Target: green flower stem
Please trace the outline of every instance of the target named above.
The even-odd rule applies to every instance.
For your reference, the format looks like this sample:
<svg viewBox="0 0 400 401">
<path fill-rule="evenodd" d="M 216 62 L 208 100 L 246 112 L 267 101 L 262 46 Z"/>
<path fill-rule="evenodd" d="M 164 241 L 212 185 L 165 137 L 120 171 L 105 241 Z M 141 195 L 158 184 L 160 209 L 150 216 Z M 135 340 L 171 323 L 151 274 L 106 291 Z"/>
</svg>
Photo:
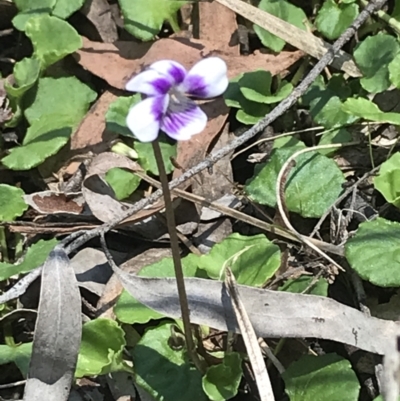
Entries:
<svg viewBox="0 0 400 401">
<path fill-rule="evenodd" d="M 0 227 L 0 249 L 2 257 L 2 261 L 5 262 L 9 262 L 9 258 L 7 244 L 6 236 L 4 227 Z"/>
<path fill-rule="evenodd" d="M 380 19 L 381 19 L 385 22 L 393 29 L 398 33 L 396 34 L 400 34 L 400 22 L 395 19 L 382 10 L 377 10 L 376 13 Z M 369 2 L 366 0 L 360 0 L 360 4 L 364 6 L 364 7 L 368 5 Z"/>
<path fill-rule="evenodd" d="M 157 139 L 152 142 L 154 154 L 156 160 L 163 192 L 163 195 L 165 204 L 167 225 L 170 238 L 172 254 L 179 298 L 182 318 L 186 343 L 189 355 L 194 364 L 201 373 L 206 373 L 202 363 L 199 358 L 194 345 L 190 320 L 190 314 L 185 286 L 178 239 L 174 214 L 168 180 L 160 147 L 158 140 Z"/>
</svg>

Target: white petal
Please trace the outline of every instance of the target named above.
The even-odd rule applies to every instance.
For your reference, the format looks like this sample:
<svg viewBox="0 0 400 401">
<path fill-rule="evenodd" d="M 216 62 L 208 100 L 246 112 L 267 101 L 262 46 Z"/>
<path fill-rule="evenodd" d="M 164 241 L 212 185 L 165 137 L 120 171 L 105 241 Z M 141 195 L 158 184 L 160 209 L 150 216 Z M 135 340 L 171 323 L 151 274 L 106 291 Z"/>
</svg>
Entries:
<svg viewBox="0 0 400 401">
<path fill-rule="evenodd" d="M 202 98 L 212 98 L 221 95 L 226 89 L 228 85 L 227 68 L 226 63 L 221 58 L 215 57 L 210 57 L 201 60 L 193 66 L 186 76 L 182 84 L 177 88 L 180 90 L 190 95 Z"/>
<path fill-rule="evenodd" d="M 180 84 L 184 79 L 187 73 L 186 69 L 179 63 L 175 61 L 171 60 L 162 60 L 154 63 L 150 65 L 149 69 L 156 71 L 168 79 L 174 85 Z"/>
<path fill-rule="evenodd" d="M 150 97 L 142 101 L 131 108 L 127 116 L 126 121 L 128 127 L 137 139 L 142 142 L 150 142 L 157 138 L 160 128 L 160 123 L 169 101 L 169 97 L 167 94 L 166 96 Z"/>
<path fill-rule="evenodd" d="M 207 124 L 207 115 L 197 106 L 194 103 L 190 108 L 184 111 L 176 112 L 169 112 L 168 109 L 161 123 L 161 128 L 167 135 L 176 140 L 188 140 L 194 135 L 203 131 Z"/>
<path fill-rule="evenodd" d="M 137 92 L 152 96 L 157 96 L 166 94 L 168 92 L 172 85 L 171 81 L 166 77 L 162 74 L 155 70 L 149 69 L 142 72 L 131 79 L 127 82 L 126 86 L 126 90 L 133 92 Z"/>
</svg>

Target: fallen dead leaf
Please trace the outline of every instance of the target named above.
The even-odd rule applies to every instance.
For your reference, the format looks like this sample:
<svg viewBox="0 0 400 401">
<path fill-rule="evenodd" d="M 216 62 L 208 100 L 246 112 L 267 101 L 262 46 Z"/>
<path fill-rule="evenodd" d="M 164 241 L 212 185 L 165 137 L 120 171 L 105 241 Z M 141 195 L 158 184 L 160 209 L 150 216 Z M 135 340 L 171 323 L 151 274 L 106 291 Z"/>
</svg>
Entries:
<svg viewBox="0 0 400 401">
<path fill-rule="evenodd" d="M 26 203 L 39 213 L 44 215 L 64 213 L 71 214 L 81 214 L 84 207 L 84 200 L 81 194 L 77 193 L 63 193 L 52 191 L 44 191 L 25 195 L 24 199 Z"/>
<path fill-rule="evenodd" d="M 235 33 L 238 28 L 235 12 L 221 4 L 215 2 L 199 2 L 199 38 L 213 43 L 218 43 L 218 50 L 233 56 L 240 56 L 240 51 L 238 41 L 235 37 Z"/>
<path fill-rule="evenodd" d="M 229 79 L 241 73 L 261 68 L 270 71 L 273 76 L 286 70 L 304 55 L 301 51 L 289 52 L 282 52 L 276 55 L 256 53 L 248 56 L 238 56 L 226 55 L 217 48 L 218 44 L 202 40 L 179 38 L 171 39 L 167 38 L 151 43 L 118 42 L 114 44 L 93 42 L 83 36 L 83 47 L 74 54 L 80 65 L 95 75 L 105 80 L 113 87 L 123 89 L 130 77 L 142 71 L 145 67 L 158 60 L 165 59 L 166 55 L 171 59 L 178 61 L 188 69 L 203 57 L 214 55 L 221 57 L 227 63 Z"/>
</svg>

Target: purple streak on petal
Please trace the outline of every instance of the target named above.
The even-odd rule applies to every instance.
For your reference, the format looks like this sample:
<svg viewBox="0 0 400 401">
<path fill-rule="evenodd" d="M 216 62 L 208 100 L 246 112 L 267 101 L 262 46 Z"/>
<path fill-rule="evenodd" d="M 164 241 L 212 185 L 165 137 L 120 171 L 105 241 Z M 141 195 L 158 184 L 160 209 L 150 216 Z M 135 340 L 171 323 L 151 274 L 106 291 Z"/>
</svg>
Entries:
<svg viewBox="0 0 400 401">
<path fill-rule="evenodd" d="M 163 94 L 161 95 L 167 94 L 171 87 L 172 86 L 168 79 L 164 78 L 163 76 L 152 81 L 151 84 L 159 94 Z"/>
<path fill-rule="evenodd" d="M 193 102 L 187 102 L 185 110 L 181 107 L 179 111 L 172 111 L 169 107 L 161 122 L 161 129 L 170 137 L 177 140 L 188 140 L 192 136 L 201 132 L 205 127 L 207 123 L 207 117 L 203 111 Z"/>
<path fill-rule="evenodd" d="M 173 79 L 175 85 L 180 84 L 184 79 L 186 75 L 186 71 L 183 70 L 176 65 L 175 64 L 171 64 L 171 66 L 168 71 L 168 73 Z"/>
<path fill-rule="evenodd" d="M 166 100 L 165 96 L 158 96 L 160 97 L 156 97 L 152 98 L 154 99 L 152 104 L 151 113 L 156 121 L 160 122 L 161 121 L 166 110 L 166 108 L 168 104 L 168 100 Z"/>
<path fill-rule="evenodd" d="M 208 95 L 207 86 L 205 81 L 203 77 L 197 75 L 193 75 L 191 76 L 187 76 L 186 80 L 185 81 L 185 88 L 187 92 L 187 94 L 197 97 L 207 97 Z"/>
</svg>

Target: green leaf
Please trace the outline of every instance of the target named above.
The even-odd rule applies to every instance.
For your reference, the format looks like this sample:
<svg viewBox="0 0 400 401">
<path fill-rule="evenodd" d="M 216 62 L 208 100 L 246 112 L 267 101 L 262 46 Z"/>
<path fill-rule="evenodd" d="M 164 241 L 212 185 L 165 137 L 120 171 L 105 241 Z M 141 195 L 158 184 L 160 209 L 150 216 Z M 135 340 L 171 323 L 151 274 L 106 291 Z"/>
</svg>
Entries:
<svg viewBox="0 0 400 401">
<path fill-rule="evenodd" d="M 138 176 L 131 172 L 123 169 L 117 168 L 111 168 L 106 174 L 105 179 L 107 183 L 111 186 L 115 193 L 117 199 L 122 200 L 127 198 L 136 190 L 139 185 L 141 180 Z"/>
<path fill-rule="evenodd" d="M 326 86 L 322 77 L 316 80 L 303 97 L 302 100 L 304 105 L 310 107 L 310 113 L 316 123 L 322 125 L 326 128 L 332 128 L 336 126 L 340 126 L 351 123 L 357 120 L 356 117 L 342 110 L 342 101 L 351 95 L 351 90 L 342 75 L 335 74 L 329 81 Z"/>
<path fill-rule="evenodd" d="M 32 343 L 22 343 L 13 347 L 6 345 L 0 344 L 0 365 L 7 364 L 13 362 L 17 366 L 21 373 L 24 378 L 26 378 L 28 373 L 30 360 L 32 351 Z"/>
<path fill-rule="evenodd" d="M 228 88 L 226 90 L 223 95 L 224 99 L 225 102 L 228 107 L 241 108 L 241 101 L 246 100 L 242 93 L 238 82 L 242 78 L 244 74 L 241 74 L 231 79 L 229 82 Z"/>
<path fill-rule="evenodd" d="M 388 67 L 389 71 L 389 78 L 392 84 L 396 86 L 398 88 L 400 88 L 400 54 L 397 54 L 395 58 L 393 60 L 389 65 Z"/>
<path fill-rule="evenodd" d="M 298 213 L 304 217 L 318 217 L 322 216 L 338 197 L 342 191 L 342 185 L 345 181 L 343 174 L 334 161 L 316 152 L 311 151 L 301 155 L 296 158 L 296 166 L 292 168 L 287 179 L 285 193 L 287 206 L 290 211 Z M 299 150 L 305 147 L 300 141 L 295 144 L 291 146 L 273 150 L 272 155 L 269 162 L 260 166 L 256 171 L 252 178 L 246 183 L 246 191 L 252 200 L 260 204 L 265 204 L 275 208 L 276 204 L 276 192 L 275 188 L 276 182 L 280 169 L 290 156 Z M 294 139 L 290 142 L 293 144 Z"/>
<path fill-rule="evenodd" d="M 89 105 L 96 99 L 97 95 L 94 91 L 74 77 L 69 77 L 53 78 L 48 77 L 39 79 L 37 91 L 30 91 L 27 95 L 27 100 L 28 106 L 25 112 L 25 116 L 30 124 L 37 120 L 41 119 L 45 116 L 52 115 L 60 116 L 63 115 L 69 118 L 71 122 L 71 126 L 77 125 L 85 115 L 89 108 Z"/>
<path fill-rule="evenodd" d="M 209 399 L 213 401 L 224 401 L 234 397 L 237 394 L 239 385 L 242 377 L 242 369 L 241 365 L 242 361 L 240 356 L 237 352 L 226 353 L 222 363 L 208 368 L 205 375 L 202 380 L 203 388 Z"/>
<path fill-rule="evenodd" d="M 359 8 L 357 4 L 353 3 L 348 4 L 341 2 L 337 3 L 333 0 L 326 0 L 319 11 L 315 23 L 319 31 L 326 37 L 331 40 L 336 39 L 349 27 L 359 13 Z"/>
<path fill-rule="evenodd" d="M 28 170 L 39 165 L 49 157 L 57 153 L 69 140 L 73 131 L 72 127 L 69 126 L 71 122 L 69 117 L 62 116 L 58 119 L 56 114 L 49 116 L 45 116 L 40 120 L 35 121 L 28 130 L 22 146 L 11 149 L 9 154 L 2 159 L 2 163 L 11 170 Z"/>
<path fill-rule="evenodd" d="M 259 103 L 251 102 L 244 98 L 243 102 L 241 102 L 242 109 L 237 111 L 236 115 L 236 119 L 240 122 L 247 125 L 251 125 L 255 124 L 267 114 L 268 114 L 271 109 L 270 105 Z"/>
<path fill-rule="evenodd" d="M 257 70 L 255 71 L 243 74 L 238 81 L 239 89 L 241 93 L 248 101 L 269 104 L 276 103 L 282 100 L 288 96 L 294 87 L 289 83 L 284 81 L 280 83 L 278 90 L 274 93 L 271 92 L 272 76 L 269 71 L 261 70 Z M 238 95 L 237 100 L 240 104 L 241 97 Z"/>
<path fill-rule="evenodd" d="M 90 376 L 110 373 L 111 372 L 129 370 L 123 361 L 123 351 L 126 344 L 123 331 L 116 322 L 110 319 L 98 318 L 84 324 L 82 332 L 82 340 L 75 375 L 77 377 Z"/>
<path fill-rule="evenodd" d="M 58 61 L 82 47 L 82 40 L 80 36 L 70 24 L 58 18 L 47 15 L 30 18 L 26 24 L 25 31 L 26 35 L 31 39 L 34 49 L 34 57 L 41 61 L 43 70 Z"/>
<path fill-rule="evenodd" d="M 148 322 L 153 319 L 162 319 L 164 316 L 140 303 L 127 292 L 125 290 L 119 298 L 117 303 L 114 308 L 114 312 L 119 321 L 130 324 L 138 323 L 143 324 Z M 158 262 L 144 267 L 143 267 L 138 274 L 139 276 L 148 277 L 175 277 L 174 267 L 172 258 L 165 258 Z M 183 272 L 185 277 L 204 277 L 201 271 L 198 270 L 198 255 L 190 254 L 182 259 L 182 264 Z"/>
<path fill-rule="evenodd" d="M 262 234 L 248 237 L 235 233 L 224 239 L 221 243 L 214 245 L 209 254 L 201 256 L 198 263 L 199 268 L 206 270 L 208 277 L 219 280 L 223 277 L 225 267 L 229 266 L 232 270 L 238 283 L 251 286 L 261 286 L 276 273 L 280 265 L 280 252 L 279 247 L 271 242 Z"/>
<path fill-rule="evenodd" d="M 396 125 L 400 125 L 400 114 L 392 112 L 382 112 L 376 104 L 369 100 L 362 98 L 351 98 L 346 100 L 342 106 L 342 110 L 346 112 L 365 119 L 370 121 L 387 123 Z"/>
<path fill-rule="evenodd" d="M 21 98 L 24 93 L 32 87 L 39 78 L 40 70 L 40 63 L 38 60 L 31 58 L 25 58 L 15 64 L 13 72 L 14 78 L 17 85 L 15 86 L 10 85 L 6 79 L 4 82 L 6 91 L 9 96 L 16 98 Z"/>
<path fill-rule="evenodd" d="M 23 199 L 24 193 L 22 189 L 4 184 L 0 184 L 0 221 L 11 221 L 20 216 L 28 209 L 28 206 Z"/>
<path fill-rule="evenodd" d="M 13 18 L 12 22 L 16 29 L 24 32 L 26 25 L 27 21 L 31 18 L 43 15 L 47 15 L 51 13 L 53 7 L 56 1 L 57 0 L 43 0 L 39 1 L 35 0 L 12 0 L 20 12 Z"/>
<path fill-rule="evenodd" d="M 58 242 L 55 238 L 51 240 L 40 240 L 36 243 L 30 246 L 26 252 L 22 262 L 16 264 L 4 263 L 0 263 L 0 281 L 5 280 L 15 275 L 26 273 L 30 271 L 44 263 L 48 256 L 51 251 L 56 246 Z"/>
<path fill-rule="evenodd" d="M 173 0 L 118 0 L 124 19 L 124 26 L 127 31 L 136 37 L 144 41 L 152 40 L 160 31 L 164 21 L 169 21 L 173 27 L 177 26 L 177 20 L 176 13 L 187 1 Z"/>
<path fill-rule="evenodd" d="M 62 19 L 66 19 L 71 16 L 74 12 L 78 11 L 83 5 L 85 1 L 83 0 L 57 0 L 52 12 L 52 16 L 58 17 Z"/>
<path fill-rule="evenodd" d="M 400 239 L 400 223 L 388 221 L 382 218 L 379 218 L 373 221 L 368 221 L 361 223 L 355 235 L 346 242 L 345 249 L 346 258 L 353 269 L 358 273 L 360 277 L 378 286 L 385 287 L 400 287 L 400 256 L 398 244 Z"/>
<path fill-rule="evenodd" d="M 74 77 L 65 77 L 61 78 L 41 78 L 35 91 L 29 91 L 24 98 L 29 105 L 24 112 L 30 126 L 23 141 L 23 146 L 14 148 L 10 152 L 2 161 L 8 168 L 16 170 L 27 170 L 40 164 L 48 157 L 57 153 L 59 149 L 67 143 L 72 133 L 87 112 L 90 104 L 97 96 L 95 92 Z"/>
<path fill-rule="evenodd" d="M 285 391 L 289 396 L 291 401 L 315 401 L 319 400 L 340 401 L 355 401 L 358 399 L 360 387 L 359 381 L 348 360 L 344 359 L 336 354 L 328 354 L 316 357 L 309 355 L 302 356 L 299 360 L 291 364 L 282 376 L 285 383 Z"/>
<path fill-rule="evenodd" d="M 398 42 L 393 36 L 386 34 L 378 34 L 376 35 L 367 37 L 364 41 L 362 41 L 354 52 L 354 58 L 363 75 L 360 81 L 363 88 L 370 93 L 379 93 L 389 88 L 390 84 L 389 73 L 389 65 L 394 59 L 400 49 L 400 46 Z"/>
<path fill-rule="evenodd" d="M 206 401 L 207 399 L 202 389 L 202 378 L 200 373 L 190 362 L 186 350 L 171 346 L 171 335 L 173 328 L 171 323 L 165 323 L 153 328 L 148 329 L 133 350 L 132 354 L 134 361 L 136 377 L 136 383 L 143 387 L 156 401 L 185 401 L 189 400 Z"/>
<path fill-rule="evenodd" d="M 128 113 L 130 108 L 135 105 L 141 101 L 141 94 L 135 94 L 135 95 L 128 97 L 121 96 L 110 104 L 109 108 L 106 114 L 106 126 L 107 130 L 132 138 L 134 136 L 127 126 L 126 123 L 126 117 Z"/>
<path fill-rule="evenodd" d="M 283 285 L 279 287 L 279 290 L 294 293 L 302 293 L 308 288 L 310 289 L 305 293 L 309 294 L 321 296 L 328 296 L 328 283 L 325 279 L 321 278 L 314 282 L 314 277 L 305 276 L 301 276 L 295 279 L 290 279 L 286 281 Z"/>
<path fill-rule="evenodd" d="M 305 30 L 304 20 L 306 22 L 307 17 L 303 10 L 284 0 L 261 0 L 258 6 L 258 8 L 271 14 L 301 29 Z M 264 29 L 257 25 L 254 25 L 254 30 L 264 46 L 265 46 L 276 52 L 280 52 L 283 48 L 285 44 L 285 41 L 270 33 Z"/>
<path fill-rule="evenodd" d="M 332 144 L 347 143 L 352 141 L 352 136 L 347 129 L 341 128 L 339 129 L 335 129 L 324 133 L 321 138 L 318 145 L 325 145 Z M 338 149 L 320 149 L 318 152 L 326 156 L 330 156 L 335 153 Z"/>
<path fill-rule="evenodd" d="M 380 168 L 379 175 L 374 178 L 374 185 L 377 190 L 383 195 L 387 202 L 391 203 L 398 208 L 400 208 L 400 152 L 396 152 L 387 160 L 383 163 Z"/>
<path fill-rule="evenodd" d="M 143 143 L 145 142 L 134 141 L 134 147 L 138 154 L 138 162 L 144 170 L 154 175 L 158 176 L 159 174 L 156 160 L 154 155 L 153 146 L 151 142 Z M 171 173 L 175 168 L 171 161 L 171 157 L 176 158 L 177 152 L 177 142 L 169 138 L 165 134 L 161 133 L 158 137 L 160 147 L 164 164 L 167 174 Z"/>
</svg>

